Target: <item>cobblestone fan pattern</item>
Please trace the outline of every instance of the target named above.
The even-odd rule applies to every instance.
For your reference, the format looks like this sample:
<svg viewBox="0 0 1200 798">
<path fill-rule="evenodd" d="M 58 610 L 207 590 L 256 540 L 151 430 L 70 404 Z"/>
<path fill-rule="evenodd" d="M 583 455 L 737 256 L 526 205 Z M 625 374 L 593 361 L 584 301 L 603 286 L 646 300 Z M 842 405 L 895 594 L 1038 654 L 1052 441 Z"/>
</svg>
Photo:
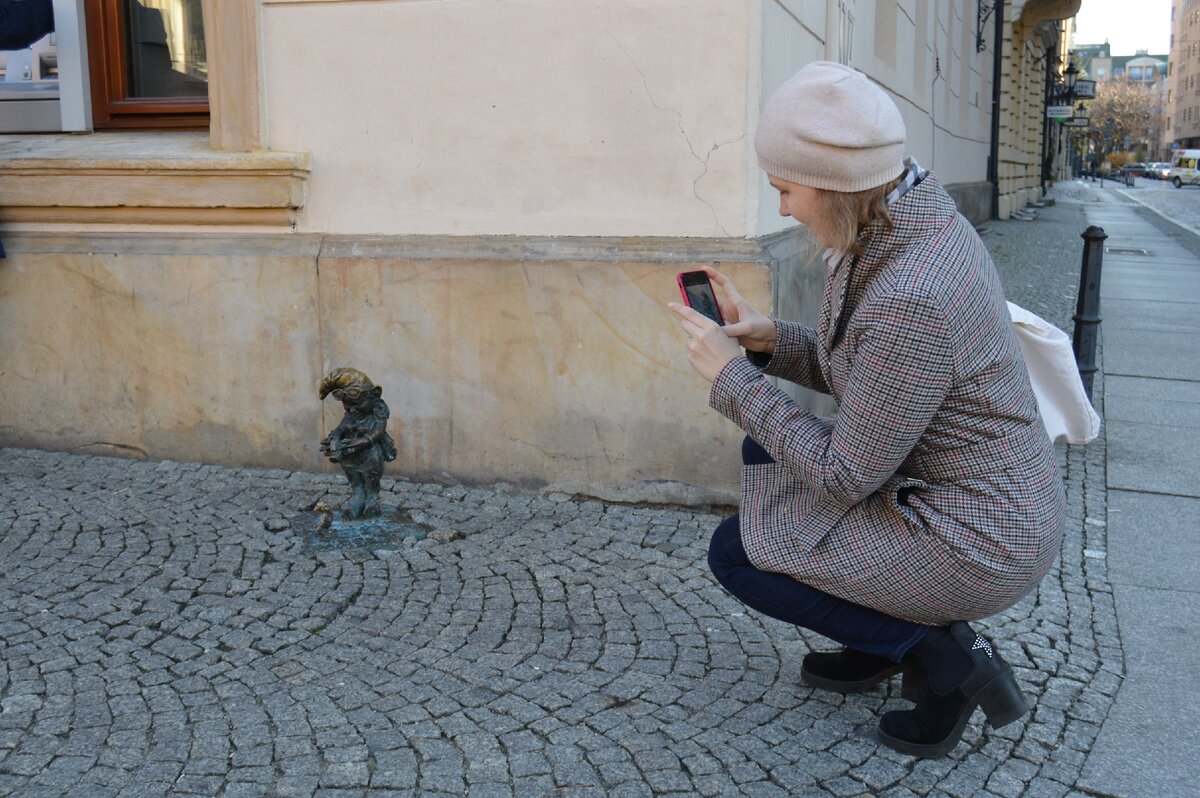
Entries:
<svg viewBox="0 0 1200 798">
<path fill-rule="evenodd" d="M 1088 556 L 1103 521 L 1103 496 L 1093 486 L 1103 453 L 1073 449 L 1062 453 L 1071 485 L 1071 528 L 1061 562 L 1036 594 L 988 625 L 1037 709 L 1018 724 L 984 733 L 978 714 L 952 758 L 921 762 L 877 746 L 872 735 L 881 710 L 902 706 L 896 685 L 851 698 L 807 689 L 797 677 L 802 654 L 831 643 L 747 612 L 716 585 L 704 566 L 707 535 L 720 518 L 711 514 L 403 483 L 388 484 L 386 498 L 435 528 L 433 536 L 390 551 L 303 552 L 303 541 L 287 527 L 287 514 L 342 486 L 322 476 L 9 450 L 0 451 L 0 643 L 0 794 L 18 796 L 360 796 L 364 795 L 575 796 L 704 795 L 1067 796 L 1119 682 L 1119 649 L 1102 561 Z"/>
<path fill-rule="evenodd" d="M 0 796 L 225 796 L 647 796 L 651 795 L 1080 798 L 1073 786 L 1121 681 L 1122 657 L 1105 563 L 1104 439 L 1087 446 L 1059 449 L 1068 488 L 1070 522 L 1061 559 L 1035 595 L 979 627 L 993 636 L 1035 707 L 1023 720 L 1001 730 L 984 729 L 978 712 L 950 759 L 917 761 L 876 745 L 874 731 L 881 710 L 905 707 L 896 684 L 849 698 L 809 689 L 798 680 L 802 655 L 833 643 L 750 613 L 717 586 L 704 565 L 707 539 L 719 515 L 385 480 L 385 504 L 404 507 L 434 532 L 395 549 L 309 553 L 288 520 L 319 497 L 345 491 L 338 477 L 0 449 Z M 1082 246 L 1082 196 L 1067 195 L 1032 223 L 998 223 L 984 231 L 1011 298 L 1069 330 Z"/>
</svg>

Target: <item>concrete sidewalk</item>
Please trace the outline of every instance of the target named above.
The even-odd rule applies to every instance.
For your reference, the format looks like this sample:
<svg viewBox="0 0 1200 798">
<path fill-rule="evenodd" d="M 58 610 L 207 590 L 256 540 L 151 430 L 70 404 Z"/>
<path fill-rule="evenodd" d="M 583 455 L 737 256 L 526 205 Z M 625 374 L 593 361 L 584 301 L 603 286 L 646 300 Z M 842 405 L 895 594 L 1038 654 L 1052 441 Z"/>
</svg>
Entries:
<svg viewBox="0 0 1200 798">
<path fill-rule="evenodd" d="M 1086 447 L 1060 447 L 1071 518 L 1060 561 L 1033 596 L 983 625 L 1009 661 L 1036 709 L 1004 730 L 984 729 L 979 712 L 950 758 L 917 761 L 876 745 L 873 732 L 880 712 L 904 706 L 896 684 L 847 698 L 808 689 L 797 678 L 801 657 L 831 642 L 749 613 L 715 584 L 704 563 L 707 538 L 721 513 L 606 504 L 581 498 L 386 481 L 386 501 L 429 527 L 429 537 L 338 550 L 306 535 L 299 509 L 345 490 L 339 477 L 14 450 L 0 453 L 0 796 L 322 796 L 831 796 L 1053 798 L 1096 796 L 1192 796 L 1195 773 L 1196 707 L 1183 681 L 1194 635 L 1196 492 L 1186 479 L 1196 425 L 1195 378 L 1177 369 L 1196 362 L 1188 281 L 1197 262 L 1149 241 L 1153 225 L 1124 193 L 1072 183 L 1033 222 L 996 222 L 983 231 L 1011 298 L 1069 330 L 1085 224 L 1109 226 L 1112 248 L 1145 246 L 1152 254 L 1109 257 L 1104 278 L 1103 366 L 1096 388 L 1109 435 Z M 1173 358 L 1161 342 L 1175 336 L 1189 347 Z M 1142 350 L 1145 320 L 1163 335 Z"/>
<path fill-rule="evenodd" d="M 1104 501 L 1089 507 L 1085 520 L 1091 541 L 1087 553 L 1098 579 L 1088 581 L 1095 607 L 1105 603 L 1111 589 L 1119 629 L 1125 670 L 1115 702 L 1106 716 L 1075 787 L 1087 794 L 1125 798 L 1196 795 L 1200 777 L 1200 705 L 1189 684 L 1200 663 L 1194 641 L 1200 634 L 1200 478 L 1200 345 L 1200 232 L 1177 194 L 1075 180 L 1055 188 L 1056 207 L 1080 211 L 1078 226 L 1099 225 L 1108 234 L 1102 279 L 1101 374 L 1096 386 L 1097 403 L 1106 418 L 1103 439 L 1087 447 L 1092 455 L 1103 451 Z M 1027 296 L 1061 328 L 1072 331 L 1064 306 L 1044 291 Z M 1020 274 L 1020 257 L 1002 252 L 996 261 L 1003 274 Z M 1045 237 L 1042 214 L 1026 237 L 1032 252 Z M 1021 297 L 1021 288 L 1005 282 L 1010 294 Z M 1076 240 L 1077 262 L 1083 242 Z"/>
<path fill-rule="evenodd" d="M 1139 199 L 1137 191 L 1117 190 L 1087 207 L 1088 222 L 1103 227 L 1109 236 L 1102 277 L 1102 302 L 1107 439 L 1108 561 L 1126 661 L 1126 677 L 1083 771 L 1080 786 L 1101 795 L 1133 796 L 1195 796 L 1200 778 L 1200 703 L 1192 682 L 1200 663 L 1200 482 L 1200 258 L 1163 232 L 1163 223 L 1128 201 Z"/>
</svg>

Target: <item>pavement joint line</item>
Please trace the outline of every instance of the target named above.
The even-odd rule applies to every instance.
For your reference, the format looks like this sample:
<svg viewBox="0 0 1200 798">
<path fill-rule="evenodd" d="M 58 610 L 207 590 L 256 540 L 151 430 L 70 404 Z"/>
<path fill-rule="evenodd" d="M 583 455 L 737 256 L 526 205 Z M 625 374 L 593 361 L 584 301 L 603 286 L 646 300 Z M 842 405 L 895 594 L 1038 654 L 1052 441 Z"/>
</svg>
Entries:
<svg viewBox="0 0 1200 798">
<path fill-rule="evenodd" d="M 1107 376 L 1142 380 L 1149 380 L 1173 382 L 1193 383 L 1200 382 L 1200 380 L 1183 377 L 1174 377 L 1151 375 L 1143 375 L 1115 372 L 1107 374 Z"/>
<path fill-rule="evenodd" d="M 1174 428 L 1185 425 L 1179 424 L 1163 423 L 1130 419 L 1110 415 L 1110 418 L 1123 424 L 1128 424 L 1141 429 L 1160 430 L 1164 428 Z M 1195 403 L 1174 402 L 1170 404 L 1193 406 Z M 1169 402 L 1163 400 L 1164 405 Z"/>
<path fill-rule="evenodd" d="M 1162 305 L 1174 305 L 1194 307 L 1198 302 L 1185 300 L 1150 300 L 1126 297 L 1120 298 L 1104 297 L 1105 303 L 1116 302 L 1131 302 L 1140 303 L 1151 302 Z"/>
<path fill-rule="evenodd" d="M 1200 495 L 1194 494 L 1188 494 L 1160 491 L 1148 489 L 1128 488 L 1109 485 L 1107 491 L 1120 491 L 1128 493 L 1133 493 L 1172 498 L 1176 498 L 1196 500 L 1200 500 Z"/>
<path fill-rule="evenodd" d="M 1114 492 L 1153 495 L 1168 497 L 1200 500 L 1200 496 L 1193 496 L 1185 494 L 1162 492 L 1132 488 L 1110 486 L 1106 489 L 1110 493 Z"/>
<path fill-rule="evenodd" d="M 1113 583 L 1113 588 L 1136 588 L 1140 590 L 1157 593 L 1184 594 L 1196 594 L 1200 595 L 1200 589 L 1196 589 L 1183 587 L 1164 587 L 1160 585 L 1150 584 L 1142 584 L 1135 582 L 1126 581 Z"/>
</svg>

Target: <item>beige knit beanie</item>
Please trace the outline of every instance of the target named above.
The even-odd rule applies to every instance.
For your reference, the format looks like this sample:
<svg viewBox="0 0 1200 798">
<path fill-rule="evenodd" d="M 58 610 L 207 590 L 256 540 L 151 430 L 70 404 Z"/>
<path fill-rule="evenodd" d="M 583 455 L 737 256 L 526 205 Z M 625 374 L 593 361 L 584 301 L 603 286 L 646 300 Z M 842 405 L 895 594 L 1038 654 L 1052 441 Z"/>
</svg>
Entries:
<svg viewBox="0 0 1200 798">
<path fill-rule="evenodd" d="M 859 71 L 834 62 L 810 62 L 772 94 L 761 112 L 755 143 L 760 167 L 773 176 L 806 186 L 842 192 L 856 192 L 884 185 L 902 174 L 906 130 L 900 112 L 887 93 Z"/>
</svg>

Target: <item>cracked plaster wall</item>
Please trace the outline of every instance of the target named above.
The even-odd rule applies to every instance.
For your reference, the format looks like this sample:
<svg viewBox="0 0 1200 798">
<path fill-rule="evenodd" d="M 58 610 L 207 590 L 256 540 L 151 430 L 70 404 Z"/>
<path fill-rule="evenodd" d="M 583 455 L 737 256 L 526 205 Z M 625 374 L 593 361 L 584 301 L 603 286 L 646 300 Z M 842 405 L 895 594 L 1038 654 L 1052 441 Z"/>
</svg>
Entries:
<svg viewBox="0 0 1200 798">
<path fill-rule="evenodd" d="M 313 169 L 299 230 L 345 234 L 580 235 L 743 237 L 746 233 L 747 159 L 746 155 L 747 15 L 743 4 L 717 0 L 570 2 L 450 0 L 423 2 L 265 4 L 262 17 L 267 137 L 270 148 L 311 152 Z"/>
<path fill-rule="evenodd" d="M 932 4 L 903 0 L 763 0 L 746 4 L 715 0 L 600 0 L 567 3 L 554 0 L 469 0 L 267 3 L 263 12 L 263 62 L 267 141 L 271 148 L 312 153 L 313 167 L 299 230 L 342 234 L 577 235 L 741 237 L 775 233 L 789 224 L 777 217 L 775 196 L 755 166 L 751 133 L 762 100 L 805 63 L 819 59 L 846 60 L 885 86 L 896 99 L 909 129 L 910 151 L 949 184 L 975 185 L 986 179 L 991 93 L 991 54 L 974 49 L 974 0 Z"/>
</svg>

